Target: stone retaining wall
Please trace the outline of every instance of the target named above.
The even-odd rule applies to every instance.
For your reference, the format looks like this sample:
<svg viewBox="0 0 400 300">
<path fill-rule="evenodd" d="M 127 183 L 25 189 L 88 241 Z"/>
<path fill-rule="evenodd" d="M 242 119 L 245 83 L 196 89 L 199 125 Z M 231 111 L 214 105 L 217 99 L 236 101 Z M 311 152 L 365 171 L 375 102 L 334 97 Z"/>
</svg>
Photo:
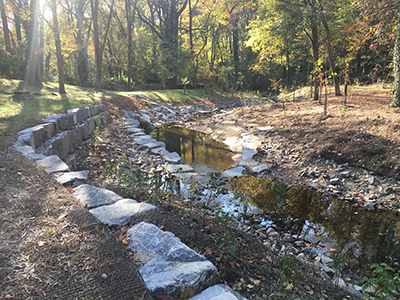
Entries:
<svg viewBox="0 0 400 300">
<path fill-rule="evenodd" d="M 107 121 L 107 113 L 105 105 L 95 105 L 89 107 L 87 106 L 68 110 L 67 113 L 53 115 L 47 116 L 43 118 L 44 123 L 18 132 L 18 137 L 17 142 L 11 147 L 20 152 L 29 159 L 35 161 L 40 160 L 51 155 L 56 155 L 64 161 L 70 153 L 79 146 L 82 142 L 90 137 L 96 127 L 103 127 Z"/>
</svg>

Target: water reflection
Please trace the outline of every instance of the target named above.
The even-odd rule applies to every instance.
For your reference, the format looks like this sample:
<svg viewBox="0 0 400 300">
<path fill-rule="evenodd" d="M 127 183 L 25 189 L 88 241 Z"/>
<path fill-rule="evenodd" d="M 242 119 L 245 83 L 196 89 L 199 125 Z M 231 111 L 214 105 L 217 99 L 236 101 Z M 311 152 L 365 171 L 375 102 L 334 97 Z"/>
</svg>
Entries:
<svg viewBox="0 0 400 300">
<path fill-rule="evenodd" d="M 400 260 L 400 247 L 395 243 L 399 241 L 398 229 L 400 225 L 400 221 L 397 215 L 393 213 L 372 213 L 357 207 L 350 203 L 332 198 L 325 197 L 318 193 L 309 191 L 303 187 L 297 186 L 293 187 L 284 194 L 287 205 L 280 205 L 277 201 L 277 197 L 282 198 L 282 189 L 279 183 L 263 178 L 247 177 L 238 179 L 232 179 L 231 188 L 236 197 L 242 201 L 246 201 L 262 210 L 264 219 L 274 222 L 277 227 L 295 234 L 300 234 L 304 236 L 317 236 L 321 244 L 337 249 L 337 253 L 347 253 L 349 266 L 347 270 L 353 277 L 357 274 L 369 275 L 369 267 L 371 263 L 382 262 L 393 263 L 393 259 Z"/>
<path fill-rule="evenodd" d="M 184 163 L 191 165 L 197 172 L 205 173 L 218 171 L 229 168 L 233 163 L 232 156 L 234 155 L 224 143 L 217 142 L 204 133 L 176 126 L 167 125 L 161 128 L 157 128 L 150 134 L 157 140 L 166 143 L 166 149 L 171 152 L 176 152 L 181 156 Z"/>
</svg>

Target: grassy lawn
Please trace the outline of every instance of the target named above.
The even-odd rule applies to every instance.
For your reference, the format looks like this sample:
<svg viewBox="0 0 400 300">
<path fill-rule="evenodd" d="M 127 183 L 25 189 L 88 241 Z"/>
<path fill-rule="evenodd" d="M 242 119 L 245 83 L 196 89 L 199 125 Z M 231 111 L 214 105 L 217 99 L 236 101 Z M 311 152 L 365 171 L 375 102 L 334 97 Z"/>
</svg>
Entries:
<svg viewBox="0 0 400 300">
<path fill-rule="evenodd" d="M 69 109 L 87 105 L 92 105 L 101 103 L 103 99 L 119 96 L 126 96 L 136 94 L 143 94 L 148 97 L 159 100 L 172 103 L 179 103 L 183 100 L 194 100 L 205 97 L 203 90 L 188 90 L 187 95 L 183 95 L 183 90 L 136 91 L 132 92 L 108 91 L 97 92 L 90 88 L 84 88 L 70 85 L 66 85 L 67 94 L 63 95 L 58 94 L 58 83 L 45 83 L 42 89 L 27 87 L 23 87 L 23 82 L 18 80 L 12 80 L 0 78 L 0 136 L 7 136 L 12 135 L 21 130 L 39 123 L 41 118 L 46 115 L 62 113 Z M 20 90 L 29 91 L 31 95 L 32 99 L 23 101 L 13 100 L 13 93 Z M 222 97 L 224 96 L 216 94 L 212 97 Z"/>
<path fill-rule="evenodd" d="M 143 94 L 147 97 L 171 103 L 179 103 L 185 100 L 193 100 L 205 98 L 207 97 L 203 90 L 187 90 L 186 95 L 184 95 L 183 90 L 157 90 L 155 91 L 146 91 L 130 92 L 130 94 Z M 227 97 L 217 92 L 214 92 L 213 98 L 220 98 Z"/>
</svg>

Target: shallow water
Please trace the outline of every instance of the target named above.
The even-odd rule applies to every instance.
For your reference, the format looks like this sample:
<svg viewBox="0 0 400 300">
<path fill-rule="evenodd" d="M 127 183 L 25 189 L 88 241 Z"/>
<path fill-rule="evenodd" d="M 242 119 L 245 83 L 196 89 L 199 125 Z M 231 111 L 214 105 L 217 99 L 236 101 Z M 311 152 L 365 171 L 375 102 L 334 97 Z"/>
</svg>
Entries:
<svg viewBox="0 0 400 300">
<path fill-rule="evenodd" d="M 347 254 L 347 266 L 342 266 L 344 273 L 352 277 L 358 277 L 370 274 L 369 267 L 371 263 L 387 262 L 394 266 L 398 266 L 395 262 L 400 260 L 399 233 L 400 219 L 397 213 L 371 213 L 348 202 L 331 197 L 327 197 L 299 186 L 294 186 L 287 190 L 281 188 L 279 183 L 263 178 L 247 177 L 231 180 L 231 189 L 235 199 L 241 199 L 241 203 L 246 202 L 258 208 L 258 213 L 237 214 L 241 221 L 256 229 L 270 226 L 274 223 L 280 231 L 312 238 L 317 238 L 322 248 L 314 248 L 315 254 L 322 253 L 326 255 L 330 253 Z M 281 200 L 286 198 L 286 205 L 280 205 L 277 201 L 278 196 Z M 242 208 L 235 207 L 236 211 L 241 212 Z M 226 207 L 232 209 L 232 205 L 227 203 Z"/>
<path fill-rule="evenodd" d="M 398 271 L 399 267 L 397 263 L 400 259 L 400 237 L 399 233 L 400 223 L 400 215 L 390 212 L 385 213 L 379 212 L 370 213 L 354 204 L 331 197 L 327 197 L 299 186 L 294 186 L 289 189 L 284 189 L 279 182 L 274 182 L 268 179 L 249 176 L 231 180 L 231 193 L 219 196 L 215 201 L 219 201 L 224 211 L 235 214 L 240 222 L 255 229 L 266 229 L 271 226 L 275 226 L 280 233 L 289 232 L 293 235 L 299 235 L 318 242 L 319 247 L 310 246 L 312 254 L 323 254 L 335 259 L 335 254 L 347 255 L 346 264 L 335 263 L 335 268 L 340 269 L 342 278 L 347 276 L 360 283 L 362 276 L 371 276 L 369 265 L 373 263 L 387 262 Z M 168 151 L 180 154 L 185 164 L 191 165 L 198 173 L 207 173 L 214 172 L 229 168 L 233 164 L 232 153 L 225 144 L 217 142 L 210 138 L 207 134 L 175 126 L 165 126 L 153 131 L 151 135 L 158 140 L 165 142 Z M 278 196 L 281 200 L 281 205 L 277 201 Z M 248 209 L 243 213 L 245 205 Z M 205 191 L 206 195 L 212 191 Z"/>
<path fill-rule="evenodd" d="M 186 128 L 171 125 L 167 125 L 160 128 L 156 128 L 151 134 L 152 137 L 166 144 L 166 149 L 171 152 L 176 152 L 181 156 L 184 163 L 192 166 L 198 173 L 205 173 L 214 172 L 229 168 L 233 163 L 232 157 L 234 154 L 225 144 L 214 140 L 207 134 L 191 130 Z"/>
</svg>

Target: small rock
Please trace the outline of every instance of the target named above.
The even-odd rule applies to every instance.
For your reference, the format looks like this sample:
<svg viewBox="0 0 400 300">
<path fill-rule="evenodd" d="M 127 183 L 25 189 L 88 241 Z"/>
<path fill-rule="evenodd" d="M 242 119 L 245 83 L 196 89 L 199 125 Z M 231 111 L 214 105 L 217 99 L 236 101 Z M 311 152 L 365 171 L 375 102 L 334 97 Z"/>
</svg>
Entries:
<svg viewBox="0 0 400 300">
<path fill-rule="evenodd" d="M 294 244 L 295 247 L 301 248 L 306 247 L 306 245 L 304 241 L 295 241 Z"/>
<path fill-rule="evenodd" d="M 330 184 L 335 185 L 339 185 L 341 183 L 340 179 L 335 177 L 335 178 L 330 179 Z"/>
<path fill-rule="evenodd" d="M 349 178 L 350 176 L 350 172 L 349 171 L 345 171 L 343 172 L 339 175 L 343 178 Z"/>
<path fill-rule="evenodd" d="M 374 185 L 375 181 L 375 177 L 374 176 L 370 176 L 366 178 L 366 180 L 370 185 Z"/>
<path fill-rule="evenodd" d="M 372 202 L 370 202 L 364 206 L 365 209 L 370 212 L 374 212 L 375 210 L 375 204 Z"/>
</svg>

